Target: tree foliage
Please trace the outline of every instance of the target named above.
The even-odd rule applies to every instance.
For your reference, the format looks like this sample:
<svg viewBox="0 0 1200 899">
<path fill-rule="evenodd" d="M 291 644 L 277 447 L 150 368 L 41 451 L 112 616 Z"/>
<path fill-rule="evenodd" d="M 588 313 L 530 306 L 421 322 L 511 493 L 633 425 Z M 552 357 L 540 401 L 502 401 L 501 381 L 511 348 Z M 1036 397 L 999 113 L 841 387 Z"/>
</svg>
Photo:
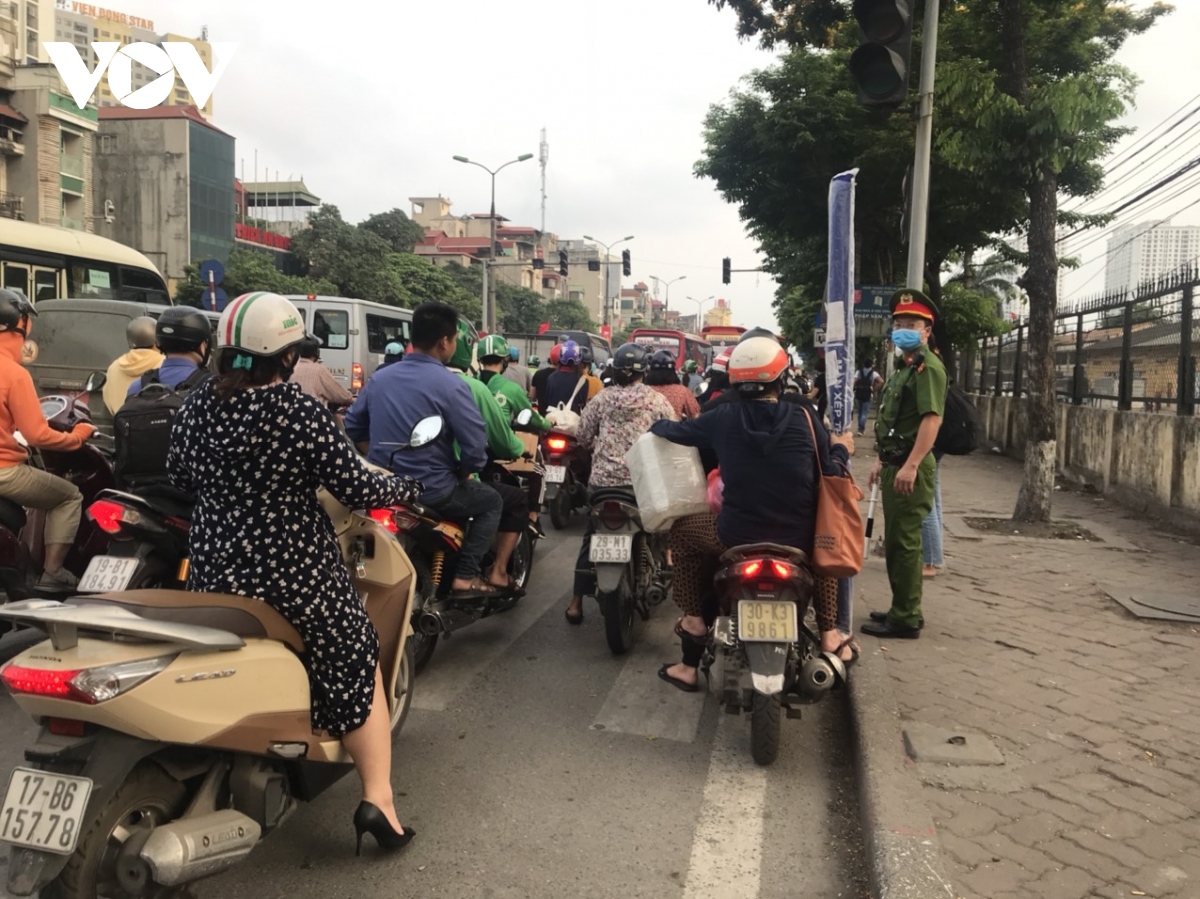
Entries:
<svg viewBox="0 0 1200 899">
<path fill-rule="evenodd" d="M 588 310 L 581 301 L 574 299 L 564 299 L 560 298 L 548 302 L 545 307 L 547 318 L 550 322 L 552 328 L 559 329 L 579 330 L 595 332 L 598 326 L 590 317 Z"/>
<path fill-rule="evenodd" d="M 375 234 L 387 242 L 394 253 L 412 253 L 415 245 L 424 239 L 424 230 L 401 209 L 394 208 L 386 212 L 373 214 L 360 224 L 359 228 Z"/>
<path fill-rule="evenodd" d="M 322 280 L 284 274 L 276 268 L 270 254 L 266 252 L 241 249 L 235 249 L 229 257 L 221 287 L 231 299 L 244 293 L 263 290 L 288 295 L 315 293 L 328 295 L 337 293 L 335 286 Z M 200 307 L 202 293 L 207 287 L 199 277 L 199 265 L 191 264 L 185 267 L 185 275 L 176 288 L 175 302 Z"/>
</svg>

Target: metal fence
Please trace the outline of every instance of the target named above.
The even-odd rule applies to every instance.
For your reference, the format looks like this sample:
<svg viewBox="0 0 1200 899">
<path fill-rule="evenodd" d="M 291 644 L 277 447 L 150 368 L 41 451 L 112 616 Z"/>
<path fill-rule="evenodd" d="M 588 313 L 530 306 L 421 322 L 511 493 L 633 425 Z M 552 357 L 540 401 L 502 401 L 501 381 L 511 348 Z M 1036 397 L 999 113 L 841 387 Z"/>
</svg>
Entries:
<svg viewBox="0 0 1200 899">
<path fill-rule="evenodd" d="M 1075 303 L 1072 309 L 1061 309 L 1056 317 L 1054 340 L 1056 394 L 1061 402 L 1110 408 L 1195 415 L 1200 398 L 1195 352 L 1200 343 L 1200 325 L 1194 317 L 1194 293 L 1200 282 L 1200 271 L 1188 266 L 1172 275 L 1141 284 L 1135 291 L 1105 294 Z M 969 391 L 1020 397 L 1027 392 L 1028 323 L 1022 322 L 1004 336 L 980 339 L 976 347 L 968 352 L 963 369 Z"/>
</svg>

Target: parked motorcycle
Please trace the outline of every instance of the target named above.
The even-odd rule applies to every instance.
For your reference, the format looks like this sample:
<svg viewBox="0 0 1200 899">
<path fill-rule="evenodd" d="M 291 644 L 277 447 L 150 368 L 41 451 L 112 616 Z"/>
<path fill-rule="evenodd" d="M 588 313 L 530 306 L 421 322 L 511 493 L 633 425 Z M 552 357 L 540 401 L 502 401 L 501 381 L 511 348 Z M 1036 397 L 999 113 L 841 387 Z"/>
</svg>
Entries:
<svg viewBox="0 0 1200 899">
<path fill-rule="evenodd" d="M 596 597 L 604 617 L 606 638 L 611 651 L 615 654 L 625 653 L 632 645 L 635 614 L 647 621 L 652 608 L 662 603 L 670 587 L 670 574 L 665 562 L 667 535 L 649 533 L 643 529 L 635 495 L 627 488 L 599 488 L 591 494 L 590 510 L 594 531 L 590 539 L 589 557 L 595 568 L 597 587 Z"/>
<path fill-rule="evenodd" d="M 0 585 L 10 602 L 36 595 L 65 595 L 68 591 L 54 592 L 34 589 L 43 569 L 45 513 L 39 510 L 27 510 L 12 501 L 0 498 Z M 111 458 L 90 441 L 76 450 L 68 452 L 29 448 L 29 464 L 71 481 L 82 492 L 85 506 L 102 491 L 113 487 L 115 482 Z M 76 396 L 50 395 L 41 399 L 41 409 L 49 425 L 56 430 L 69 431 L 80 421 L 90 421 L 86 398 L 89 392 L 101 390 L 106 379 L 104 373 L 94 373 L 87 381 L 82 392 Z M 77 576 L 83 573 L 91 558 L 105 550 L 108 536 L 88 521 L 82 521 L 67 557 L 66 568 Z M 0 634 L 7 629 L 4 623 L 0 623 Z"/>
<path fill-rule="evenodd" d="M 795 548 L 766 543 L 736 546 L 722 555 L 714 583 L 721 615 L 714 622 L 701 666 L 707 677 L 716 661 L 721 663 L 720 697 L 727 714 L 751 713 L 751 755 L 759 766 L 774 762 L 780 749 L 782 713 L 793 719 L 801 717 L 801 706 L 818 702 L 833 688 L 845 682 L 846 670 L 836 653 L 820 652 L 820 640 L 804 621 L 812 599 L 813 579 L 806 554 Z"/>
<path fill-rule="evenodd" d="M 590 457 L 579 445 L 575 437 L 560 431 L 552 431 L 542 437 L 541 447 L 546 469 L 546 492 L 545 501 L 549 509 L 552 523 L 557 530 L 568 526 L 572 512 L 588 505 L 587 486 L 590 469 Z"/>
<path fill-rule="evenodd" d="M 13 843 L 8 868 L 8 892 L 26 897 L 49 885 L 59 899 L 90 899 L 96 895 L 165 896 L 198 879 L 220 873 L 241 861 L 303 802 L 312 800 L 353 768 L 342 741 L 311 729 L 309 680 L 301 659 L 305 644 L 289 622 L 265 602 L 245 597 L 163 590 L 144 590 L 75 597 L 64 603 L 32 599 L 0 609 L 0 618 L 45 630 L 50 639 L 16 656 L 0 673 L 21 708 L 40 722 L 40 733 L 25 753 L 27 765 L 15 768 L 0 810 L 0 839 Z M 401 729 L 410 706 L 414 670 L 410 621 L 416 574 L 400 543 L 370 516 L 353 513 L 325 493 L 321 498 L 368 614 L 380 637 L 380 658 L 393 734 Z M 443 425 L 437 417 L 419 423 L 411 438 L 414 446 L 433 440 Z"/>
</svg>

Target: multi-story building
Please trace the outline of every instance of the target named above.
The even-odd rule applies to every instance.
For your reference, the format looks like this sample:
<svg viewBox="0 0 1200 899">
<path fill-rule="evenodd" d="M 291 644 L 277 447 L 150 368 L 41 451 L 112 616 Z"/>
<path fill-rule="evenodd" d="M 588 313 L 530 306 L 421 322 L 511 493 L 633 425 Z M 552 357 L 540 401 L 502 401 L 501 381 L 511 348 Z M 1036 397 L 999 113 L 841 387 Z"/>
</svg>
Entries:
<svg viewBox="0 0 1200 899">
<path fill-rule="evenodd" d="M 1109 239 L 1106 256 L 1105 292 L 1132 291 L 1143 281 L 1169 273 L 1188 263 L 1194 265 L 1200 261 L 1200 226 L 1171 226 L 1169 220 L 1123 225 L 1115 230 Z"/>
<path fill-rule="evenodd" d="M 620 290 L 619 306 L 613 330 L 622 330 L 628 327 L 649 326 L 653 323 L 654 309 L 654 302 L 647 285 L 643 282 L 639 282 L 632 288 L 624 288 Z"/>
<path fill-rule="evenodd" d="M 113 221 L 102 225 L 99 233 L 136 249 L 153 259 L 173 289 L 174 282 L 183 277 L 185 264 L 214 258 L 226 263 L 235 243 L 235 139 L 209 123 L 194 106 L 160 106 L 145 111 L 118 106 L 101 109 L 96 188 L 97 197 L 112 203 Z"/>
<path fill-rule="evenodd" d="M 20 65 L 49 61 L 42 43 L 55 39 L 55 0 L 0 0 L 0 57 L 7 61 Z"/>
<path fill-rule="evenodd" d="M 732 311 L 726 299 L 718 299 L 714 307 L 708 310 L 704 315 L 704 325 L 713 327 L 728 326 L 732 324 Z"/>
<path fill-rule="evenodd" d="M 81 111 L 72 99 L 52 65 L 46 62 L 16 67 L 7 103 L 0 109 L 0 193 L 0 212 L 32 222 L 88 231 L 93 230 L 92 191 L 95 134 L 98 128 L 96 107 L 90 105 Z"/>
<path fill-rule="evenodd" d="M 90 46 L 92 41 L 116 42 L 126 45 L 133 43 L 161 44 L 165 42 L 187 42 L 194 46 L 207 69 L 212 72 L 213 58 L 211 46 L 205 38 L 198 39 L 171 33 L 157 34 L 153 20 L 71 0 L 60 0 L 58 11 L 53 13 L 54 40 L 73 43 L 91 69 L 97 60 Z M 162 105 L 175 106 L 196 106 L 194 101 L 180 77 L 176 74 L 171 92 Z M 161 75 L 135 61 L 132 65 L 132 90 L 136 90 L 158 79 Z M 95 99 L 100 107 L 119 106 L 121 100 L 112 92 L 107 71 L 100 82 Z M 213 100 L 211 96 L 199 111 L 211 121 Z"/>
</svg>

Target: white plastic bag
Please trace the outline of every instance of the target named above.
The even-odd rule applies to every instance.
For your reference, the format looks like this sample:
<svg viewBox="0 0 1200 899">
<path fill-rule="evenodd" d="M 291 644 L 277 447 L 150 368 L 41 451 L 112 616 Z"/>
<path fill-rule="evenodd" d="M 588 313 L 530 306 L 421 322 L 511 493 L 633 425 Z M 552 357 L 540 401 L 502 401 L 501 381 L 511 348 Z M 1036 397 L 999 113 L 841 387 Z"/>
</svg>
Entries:
<svg viewBox="0 0 1200 899">
<path fill-rule="evenodd" d="M 669 530 L 674 521 L 687 515 L 708 513 L 707 482 L 698 451 L 695 447 L 685 447 L 647 433 L 636 440 L 625 456 L 638 504 L 643 526 L 649 532 L 659 532 Z"/>
</svg>

